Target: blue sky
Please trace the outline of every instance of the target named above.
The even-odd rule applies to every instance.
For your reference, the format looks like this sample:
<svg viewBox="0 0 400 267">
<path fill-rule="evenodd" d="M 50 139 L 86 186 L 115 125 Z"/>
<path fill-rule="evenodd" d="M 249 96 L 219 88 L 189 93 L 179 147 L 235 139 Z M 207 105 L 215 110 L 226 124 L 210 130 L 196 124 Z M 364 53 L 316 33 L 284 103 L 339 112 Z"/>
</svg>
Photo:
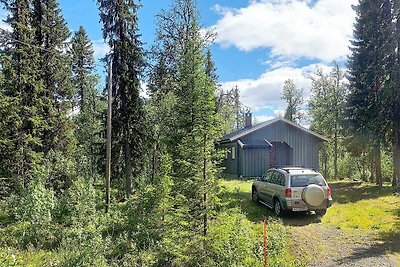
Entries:
<svg viewBox="0 0 400 267">
<path fill-rule="evenodd" d="M 356 0 L 198 0 L 198 7 L 201 14 L 202 27 L 214 30 L 218 35 L 216 43 L 212 46 L 212 50 L 222 88 L 229 89 L 237 85 L 240 89 L 243 103 L 251 109 L 258 122 L 281 115 L 286 106 L 280 97 L 284 81 L 290 78 L 294 80 L 297 86 L 304 89 L 304 98 L 308 99 L 311 82 L 309 78 L 318 66 L 324 70 L 329 72 L 332 61 L 336 60 L 344 66 L 348 55 L 355 14 L 350 5 L 358 4 Z M 73 31 L 78 29 L 81 24 L 86 28 L 94 44 L 96 52 L 96 57 L 102 57 L 107 51 L 107 46 L 103 44 L 96 0 L 60 0 L 60 5 L 69 27 Z M 139 12 L 139 24 L 142 40 L 148 48 L 153 42 L 156 26 L 156 15 L 162 9 L 169 9 L 172 0 L 142 0 L 142 7 Z"/>
</svg>

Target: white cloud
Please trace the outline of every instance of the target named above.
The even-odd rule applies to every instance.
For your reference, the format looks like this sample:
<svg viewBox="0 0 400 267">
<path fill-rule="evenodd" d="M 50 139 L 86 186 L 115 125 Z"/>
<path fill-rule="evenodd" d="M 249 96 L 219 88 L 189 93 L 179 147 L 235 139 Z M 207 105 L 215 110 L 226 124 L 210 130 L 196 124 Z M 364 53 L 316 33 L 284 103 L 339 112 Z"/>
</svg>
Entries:
<svg viewBox="0 0 400 267">
<path fill-rule="evenodd" d="M 94 55 L 95 59 L 97 59 L 104 58 L 106 54 L 110 51 L 110 47 L 101 39 L 102 40 L 95 40 L 93 41 Z"/>
<path fill-rule="evenodd" d="M 341 59 L 349 54 L 349 41 L 352 37 L 353 25 L 355 18 L 355 12 L 351 9 L 351 4 L 357 4 L 358 0 L 320 0 L 311 5 L 311 1 L 291 0 L 252 0 L 247 7 L 236 9 L 218 6 L 213 9 L 223 16 L 215 25 L 211 26 L 218 34 L 218 43 L 224 47 L 234 46 L 243 51 L 249 51 L 259 48 L 271 48 L 271 56 L 298 57 L 303 57 L 322 60 L 328 62 L 334 59 Z"/>
<path fill-rule="evenodd" d="M 282 116 L 282 111 L 285 112 L 286 104 L 281 98 L 282 89 L 285 81 L 288 79 L 293 79 L 298 88 L 303 88 L 304 92 L 304 99 L 308 99 L 310 93 L 311 81 L 308 77 L 316 71 L 317 67 L 321 68 L 326 74 L 331 70 L 331 66 L 312 64 L 300 68 L 284 67 L 279 68 L 266 72 L 256 79 L 245 79 L 234 81 L 230 81 L 221 84 L 223 90 L 228 90 L 238 86 L 241 96 L 241 100 L 245 106 L 249 107 L 254 113 L 262 109 L 275 109 L 275 116 Z"/>
<path fill-rule="evenodd" d="M 266 115 L 255 115 L 257 116 L 253 116 L 253 123 L 254 125 L 260 123 L 270 120 L 274 119 L 275 118 L 274 116 Z"/>
</svg>

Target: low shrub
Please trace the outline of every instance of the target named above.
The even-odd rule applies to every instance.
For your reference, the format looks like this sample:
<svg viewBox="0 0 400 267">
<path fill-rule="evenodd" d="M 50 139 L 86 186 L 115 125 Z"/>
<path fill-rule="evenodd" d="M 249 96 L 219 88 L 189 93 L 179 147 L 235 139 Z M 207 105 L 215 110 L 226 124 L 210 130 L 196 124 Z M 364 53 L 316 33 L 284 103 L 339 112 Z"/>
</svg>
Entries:
<svg viewBox="0 0 400 267">
<path fill-rule="evenodd" d="M 208 235 L 206 239 L 207 263 L 208 266 L 261 266 L 261 254 L 259 253 L 261 241 L 253 230 L 252 225 L 247 219 L 239 210 L 233 209 L 219 214 L 210 224 Z"/>
<path fill-rule="evenodd" d="M 52 224 L 53 220 L 52 214 L 56 205 L 56 200 L 54 196 L 54 192 L 50 189 L 46 189 L 44 185 L 40 182 L 32 181 L 21 193 L 20 197 L 13 196 L 8 199 L 8 213 L 14 217 L 17 222 L 13 225 L 7 228 L 7 236 L 9 236 L 9 241 L 14 240 L 18 247 L 25 247 L 32 245 L 38 248 L 43 247 L 51 247 L 52 245 L 57 239 L 54 234 L 56 226 Z"/>
<path fill-rule="evenodd" d="M 61 215 L 63 223 L 74 228 L 83 228 L 91 224 L 95 223 L 97 214 L 96 207 L 96 192 L 91 183 L 80 178 L 75 180 L 71 186 L 67 191 L 64 197 L 61 202 L 60 209 L 62 213 Z"/>
<path fill-rule="evenodd" d="M 100 233 L 94 228 L 86 227 L 89 229 L 71 229 L 66 231 L 59 248 L 59 261 L 57 266 L 64 267 L 76 267 L 74 266 L 87 267 L 95 266 L 99 267 L 108 266 L 105 258 L 106 248 L 108 247 L 109 239 L 103 239 Z"/>
</svg>

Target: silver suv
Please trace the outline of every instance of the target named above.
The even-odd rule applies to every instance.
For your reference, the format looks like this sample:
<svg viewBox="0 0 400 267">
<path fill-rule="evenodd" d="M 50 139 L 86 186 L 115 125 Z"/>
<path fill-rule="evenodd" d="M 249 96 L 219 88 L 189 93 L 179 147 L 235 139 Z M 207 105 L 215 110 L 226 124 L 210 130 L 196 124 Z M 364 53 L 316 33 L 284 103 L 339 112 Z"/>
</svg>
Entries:
<svg viewBox="0 0 400 267">
<path fill-rule="evenodd" d="M 267 171 L 267 173 L 261 177 L 256 179 L 252 186 L 252 198 L 254 202 L 259 202 L 274 210 L 277 216 L 281 216 L 287 211 L 315 211 L 316 214 L 321 216 L 325 215 L 326 211 L 332 204 L 331 190 L 326 181 L 321 174 L 311 169 L 295 167 L 284 167 L 282 168 L 273 168 Z"/>
</svg>

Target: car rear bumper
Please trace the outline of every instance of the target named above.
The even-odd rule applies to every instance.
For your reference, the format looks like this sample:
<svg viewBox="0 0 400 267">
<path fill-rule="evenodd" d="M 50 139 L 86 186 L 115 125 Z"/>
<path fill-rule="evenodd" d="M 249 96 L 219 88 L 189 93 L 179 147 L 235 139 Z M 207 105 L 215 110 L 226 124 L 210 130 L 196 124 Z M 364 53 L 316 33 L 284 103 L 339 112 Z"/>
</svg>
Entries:
<svg viewBox="0 0 400 267">
<path fill-rule="evenodd" d="M 283 203 L 282 204 L 285 210 L 296 211 L 312 211 L 326 209 L 332 206 L 332 198 L 326 199 L 325 200 L 320 206 L 316 206 L 316 207 L 308 205 L 309 204 L 305 203 L 303 199 L 299 199 L 293 198 L 292 199 L 288 199 Z"/>
</svg>

